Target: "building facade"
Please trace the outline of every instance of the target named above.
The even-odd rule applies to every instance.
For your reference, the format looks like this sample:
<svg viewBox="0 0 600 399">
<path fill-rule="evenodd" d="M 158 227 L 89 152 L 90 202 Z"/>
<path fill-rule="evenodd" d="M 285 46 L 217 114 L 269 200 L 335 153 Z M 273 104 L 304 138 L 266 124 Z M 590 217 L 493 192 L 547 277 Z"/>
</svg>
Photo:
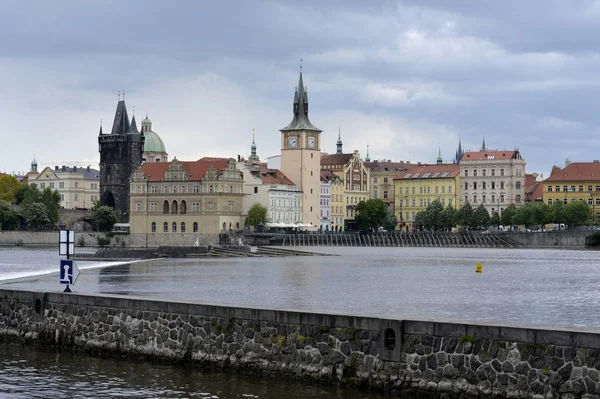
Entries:
<svg viewBox="0 0 600 399">
<path fill-rule="evenodd" d="M 43 169 L 41 173 L 29 174 L 27 181 L 28 184 L 34 184 L 39 188 L 43 190 L 47 188 L 58 191 L 61 199 L 60 206 L 66 209 L 89 209 L 93 207 L 94 203 L 100 199 L 100 191 L 99 187 L 100 179 L 100 171 L 87 167 L 83 168 L 77 167 L 55 166 L 54 169 L 47 167 Z"/>
<path fill-rule="evenodd" d="M 118 103 L 111 132 L 104 135 L 101 126 L 98 138 L 100 157 L 100 199 L 102 204 L 116 209 L 122 222 L 129 221 L 130 199 L 130 180 L 132 173 L 142 164 L 144 144 L 144 135 L 138 131 L 134 116 L 129 122 L 125 101 L 121 99 Z"/>
<path fill-rule="evenodd" d="M 268 221 L 275 223 L 297 223 L 301 222 L 303 193 L 300 187 L 296 185 L 279 170 L 269 169 L 265 163 L 237 162 L 237 169 L 241 171 L 243 175 L 243 191 L 245 195 L 243 201 L 243 216 L 246 217 L 250 208 L 257 203 L 263 205 L 268 211 Z"/>
<path fill-rule="evenodd" d="M 518 207 L 523 205 L 525 201 L 525 161 L 518 150 L 504 151 L 488 151 L 465 152 L 460 162 L 460 171 L 462 188 L 463 204 L 468 202 L 475 208 L 483 205 L 491 216 L 495 212 L 501 213 L 505 208 L 512 204 Z"/>
<path fill-rule="evenodd" d="M 166 243 L 173 242 L 173 237 L 185 240 L 177 242 L 193 246 L 195 237 L 202 235 L 213 235 L 243 228 L 242 203 L 244 195 L 242 173 L 236 169 L 235 159 L 217 158 L 203 158 L 197 161 L 184 162 L 174 159 L 170 162 L 149 162 L 138 168 L 132 176 L 131 185 L 130 231 L 132 235 L 145 235 L 149 243 Z"/>
<path fill-rule="evenodd" d="M 582 201 L 587 203 L 591 207 L 593 216 L 593 222 L 596 223 L 600 220 L 600 162 L 595 161 L 591 162 L 577 162 L 569 163 L 563 168 L 554 166 L 549 177 L 543 181 L 543 200 L 549 207 L 558 202 L 565 204 L 577 201 Z"/>
<path fill-rule="evenodd" d="M 321 173 L 320 204 L 320 231 L 325 232 L 331 231 L 331 180 L 325 177 Z"/>
<path fill-rule="evenodd" d="M 306 88 L 303 83 L 302 71 L 299 77 L 298 87 L 295 92 L 293 107 L 293 119 L 291 123 L 281 130 L 281 171 L 296 184 L 300 186 L 303 192 L 302 205 L 302 222 L 316 227 L 320 226 L 320 202 L 319 198 L 320 190 L 320 148 L 321 130 L 315 127 L 308 118 L 308 96 Z"/>
<path fill-rule="evenodd" d="M 321 167 L 322 171 L 330 171 L 337 175 L 342 182 L 344 190 L 343 197 L 343 201 L 344 207 L 343 211 L 344 223 L 342 230 L 351 230 L 356 229 L 355 219 L 356 213 L 356 206 L 359 202 L 368 200 L 370 196 L 369 186 L 370 172 L 362 160 L 358 151 L 351 154 L 338 153 L 331 155 L 325 154 L 321 156 Z"/>
<path fill-rule="evenodd" d="M 345 208 L 346 209 L 345 205 L 344 184 L 340 177 L 330 170 L 321 170 L 321 177 L 328 182 L 330 190 L 330 230 L 336 232 L 344 230 Z"/>
<path fill-rule="evenodd" d="M 417 213 L 425 210 L 434 201 L 439 201 L 444 207 L 449 206 L 460 208 L 460 167 L 456 164 L 437 164 L 435 165 L 418 165 L 409 172 L 404 172 L 394 179 L 395 203 L 395 215 L 398 220 L 398 229 L 409 231 L 413 229 Z"/>
<path fill-rule="evenodd" d="M 395 197 L 394 178 L 418 165 L 405 162 L 401 162 L 381 161 L 375 160 L 373 161 L 365 162 L 365 166 L 370 170 L 370 199 L 382 199 L 386 205 L 390 213 L 395 214 Z"/>
</svg>

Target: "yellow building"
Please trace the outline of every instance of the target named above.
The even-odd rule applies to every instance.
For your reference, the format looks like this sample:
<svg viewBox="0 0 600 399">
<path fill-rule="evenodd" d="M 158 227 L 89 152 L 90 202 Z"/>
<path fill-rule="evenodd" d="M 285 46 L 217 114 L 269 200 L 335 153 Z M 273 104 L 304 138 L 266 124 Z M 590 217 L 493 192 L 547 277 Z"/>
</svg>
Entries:
<svg viewBox="0 0 600 399">
<path fill-rule="evenodd" d="M 596 161 L 592 162 L 576 162 L 567 164 L 564 168 L 554 166 L 549 177 L 543 181 L 543 199 L 546 204 L 550 206 L 557 202 L 568 203 L 578 201 L 586 202 L 592 209 L 595 223 L 600 219 L 600 162 Z"/>
<path fill-rule="evenodd" d="M 214 243 L 216 234 L 243 229 L 242 202 L 244 196 L 242 173 L 236 169 L 235 159 L 217 158 L 203 158 L 192 162 L 181 162 L 176 159 L 170 162 L 148 162 L 134 172 L 130 185 L 130 228 L 132 245 L 153 247 L 159 245 L 194 245 L 197 239 L 200 244 Z"/>
<path fill-rule="evenodd" d="M 330 188 L 331 227 L 331 231 L 343 231 L 345 214 L 344 189 L 344 184 L 340 177 L 330 170 L 321 170 L 321 176 L 325 181 L 329 181 L 331 185 Z"/>
<path fill-rule="evenodd" d="M 395 215 L 395 200 L 394 179 L 401 173 L 410 171 L 413 168 L 418 166 L 418 165 L 405 162 L 394 162 L 383 160 L 381 161 L 376 160 L 372 161 L 366 161 L 365 164 L 370 171 L 370 199 L 382 199 L 391 213 Z"/>
<path fill-rule="evenodd" d="M 412 230 L 416 215 L 419 211 L 424 211 L 430 203 L 438 199 L 444 207 L 450 205 L 456 208 L 460 208 L 460 166 L 456 164 L 438 164 L 434 165 L 423 165 L 413 168 L 408 172 L 404 172 L 394 179 L 395 203 L 395 215 L 397 218 L 400 226 L 404 225 L 406 230 Z"/>
<path fill-rule="evenodd" d="M 87 167 L 77 167 L 55 166 L 54 169 L 47 167 L 43 169 L 41 173 L 37 174 L 37 163 L 32 161 L 32 170 L 28 175 L 27 181 L 29 185 L 34 184 L 41 190 L 48 188 L 58 191 L 61 199 L 60 206 L 66 209 L 89 209 L 93 207 L 94 202 L 99 200 L 99 179 L 100 171 Z"/>
<path fill-rule="evenodd" d="M 369 184 L 370 172 L 361 159 L 358 151 L 354 151 L 354 153 L 346 154 L 340 152 L 329 155 L 325 154 L 321 156 L 321 171 L 330 171 L 339 177 L 342 182 L 344 188 L 343 199 L 342 203 L 344 207 L 343 212 L 344 221 L 343 230 L 350 230 L 355 229 L 355 225 L 356 205 L 360 202 L 369 200 Z"/>
</svg>

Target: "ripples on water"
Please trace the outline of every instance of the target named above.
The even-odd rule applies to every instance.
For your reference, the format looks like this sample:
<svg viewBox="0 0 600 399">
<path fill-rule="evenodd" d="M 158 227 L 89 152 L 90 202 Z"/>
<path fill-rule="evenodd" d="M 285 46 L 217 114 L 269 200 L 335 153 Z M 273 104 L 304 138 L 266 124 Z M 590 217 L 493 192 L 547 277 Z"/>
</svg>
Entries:
<svg viewBox="0 0 600 399">
<path fill-rule="evenodd" d="M 295 381 L 291 379 L 253 376 L 226 372 L 204 372 L 197 369 L 175 364 L 164 364 L 148 361 L 139 361 L 124 359 L 93 357 L 46 347 L 26 347 L 16 344 L 0 343 L 0 397 L 6 398 L 179 398 L 230 399 L 234 398 L 257 399 L 323 399 L 327 398 L 354 399 L 372 399 L 385 397 L 379 394 L 357 390 L 315 385 Z"/>
</svg>

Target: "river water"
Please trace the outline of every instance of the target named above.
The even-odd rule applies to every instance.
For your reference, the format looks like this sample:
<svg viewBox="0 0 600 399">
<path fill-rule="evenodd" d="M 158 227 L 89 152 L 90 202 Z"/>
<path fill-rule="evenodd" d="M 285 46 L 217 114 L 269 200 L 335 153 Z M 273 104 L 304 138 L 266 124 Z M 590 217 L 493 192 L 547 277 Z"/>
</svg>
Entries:
<svg viewBox="0 0 600 399">
<path fill-rule="evenodd" d="M 81 273 L 73 292 L 126 295 L 211 304 L 412 319 L 424 319 L 550 326 L 577 326 L 592 329 L 600 329 L 600 265 L 598 252 L 556 250 L 442 248 L 304 248 L 336 256 L 269 258 L 216 258 L 183 260 L 167 259 L 130 263 L 78 262 Z M 296 382 L 223 373 L 205 373 L 176 366 L 76 356 L 47 349 L 3 345 L 0 351 L 0 395 L 34 397 L 26 393 L 39 391 L 38 397 L 48 397 L 44 387 L 51 387 L 52 397 L 76 397 L 72 385 L 96 397 L 107 389 L 106 397 L 135 397 L 296 398 L 368 398 L 380 396 L 371 393 L 311 386 Z M 17 248 L 0 248 L 0 288 L 63 291 L 58 283 L 58 257 L 56 249 L 36 250 Z M 475 263 L 483 263 L 483 273 L 475 273 Z"/>
</svg>

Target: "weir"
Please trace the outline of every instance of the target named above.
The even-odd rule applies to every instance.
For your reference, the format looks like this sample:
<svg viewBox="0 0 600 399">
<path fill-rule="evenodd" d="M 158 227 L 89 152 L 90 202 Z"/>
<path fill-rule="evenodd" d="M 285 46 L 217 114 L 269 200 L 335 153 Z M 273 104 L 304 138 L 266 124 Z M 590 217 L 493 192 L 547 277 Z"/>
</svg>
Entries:
<svg viewBox="0 0 600 399">
<path fill-rule="evenodd" d="M 83 351 L 115 353 L 124 356 L 139 356 L 170 359 L 193 364 L 280 374 L 318 381 L 343 382 L 401 394 L 430 393 L 441 397 L 556 398 L 592 398 L 600 392 L 600 334 L 598 330 L 556 329 L 519 326 L 388 319 L 335 314 L 317 314 L 275 309 L 260 309 L 150 300 L 131 297 L 50 292 L 0 290 L 0 339 L 61 346 Z"/>
</svg>

